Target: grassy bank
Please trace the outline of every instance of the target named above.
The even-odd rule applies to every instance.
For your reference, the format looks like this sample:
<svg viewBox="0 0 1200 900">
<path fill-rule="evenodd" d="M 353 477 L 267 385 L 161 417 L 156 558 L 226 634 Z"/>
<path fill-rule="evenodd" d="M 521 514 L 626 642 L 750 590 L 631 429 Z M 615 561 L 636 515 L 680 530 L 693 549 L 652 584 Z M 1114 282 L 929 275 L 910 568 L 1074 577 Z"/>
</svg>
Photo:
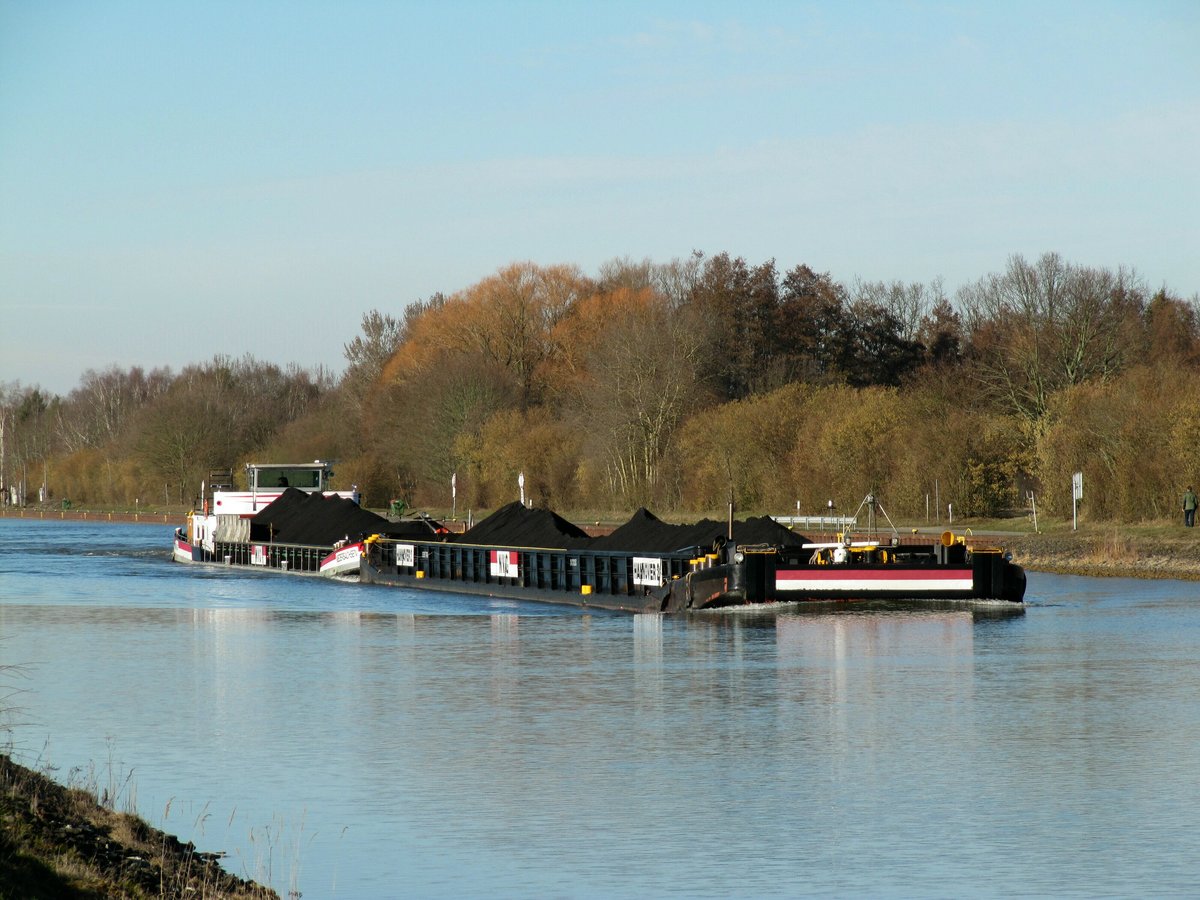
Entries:
<svg viewBox="0 0 1200 900">
<path fill-rule="evenodd" d="M 1014 560 L 1029 570 L 1081 575 L 1200 580 L 1200 528 L 1186 529 L 1182 525 L 1140 524 L 1127 526 L 1105 525 L 1087 525 L 1074 532 L 1068 527 L 1039 534 L 1020 534 L 1004 538 L 1003 542 L 1013 552 Z"/>
<path fill-rule="evenodd" d="M 115 811 L 98 802 L 95 793 L 63 786 L 0 753 L 0 900 L 47 900 L 51 898 L 192 898 L 196 900 L 278 900 L 277 893 L 227 873 L 219 864 L 215 855 L 200 853 L 193 845 L 153 828 L 134 815 Z"/>
</svg>

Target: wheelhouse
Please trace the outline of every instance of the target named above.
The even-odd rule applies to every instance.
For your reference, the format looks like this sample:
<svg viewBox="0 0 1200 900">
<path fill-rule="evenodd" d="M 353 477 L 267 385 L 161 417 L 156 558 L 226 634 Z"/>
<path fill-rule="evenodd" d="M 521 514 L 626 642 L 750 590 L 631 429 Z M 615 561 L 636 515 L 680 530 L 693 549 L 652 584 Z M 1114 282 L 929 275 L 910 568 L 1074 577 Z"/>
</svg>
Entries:
<svg viewBox="0 0 1200 900">
<path fill-rule="evenodd" d="M 320 461 L 307 464 L 250 464 L 246 465 L 247 485 L 250 492 L 276 491 L 290 487 L 311 493 L 326 491 L 334 473 L 327 462 Z"/>
</svg>

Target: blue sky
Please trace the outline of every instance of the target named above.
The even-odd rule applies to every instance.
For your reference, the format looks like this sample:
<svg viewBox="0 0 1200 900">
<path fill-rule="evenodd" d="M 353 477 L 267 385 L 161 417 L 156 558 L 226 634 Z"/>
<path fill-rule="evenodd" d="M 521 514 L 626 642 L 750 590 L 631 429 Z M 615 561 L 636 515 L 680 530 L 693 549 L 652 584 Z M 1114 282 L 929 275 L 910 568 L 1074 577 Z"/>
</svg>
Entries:
<svg viewBox="0 0 1200 900">
<path fill-rule="evenodd" d="M 1149 284 L 1191 298 L 1200 288 L 1200 2 L 784 3 L 222 2 L 0 1 L 0 379 L 67 393 L 87 368 L 181 366 L 220 354 L 343 370 L 343 350 L 369 309 L 397 313 L 411 300 L 464 288 L 511 262 L 574 263 L 590 274 L 616 256 L 666 262 L 698 250 L 776 261 L 782 271 L 803 262 L 840 280 L 943 281 L 949 291 L 1004 267 L 1010 255 L 1055 251 L 1076 264 L 1134 268 Z"/>
</svg>

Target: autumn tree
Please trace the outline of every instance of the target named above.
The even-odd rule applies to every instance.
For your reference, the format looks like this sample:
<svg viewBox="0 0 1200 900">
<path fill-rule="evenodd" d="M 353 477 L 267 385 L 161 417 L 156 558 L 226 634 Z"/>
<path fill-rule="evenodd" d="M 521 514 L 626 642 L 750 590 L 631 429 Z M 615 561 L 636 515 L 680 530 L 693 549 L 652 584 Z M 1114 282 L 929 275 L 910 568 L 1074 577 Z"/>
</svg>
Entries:
<svg viewBox="0 0 1200 900">
<path fill-rule="evenodd" d="M 578 304 L 573 315 L 562 322 L 555 335 L 562 354 L 552 369 L 557 403 L 587 437 L 587 445 L 601 461 L 598 471 L 608 494 L 636 504 L 648 503 L 661 497 L 663 460 L 675 430 L 684 417 L 707 402 L 701 374 L 707 362 L 703 332 L 696 322 L 692 308 L 674 310 L 668 298 L 648 288 L 635 291 L 621 288 L 609 294 L 595 294 Z"/>
<path fill-rule="evenodd" d="M 34 490 L 34 484 L 41 484 L 46 476 L 46 466 L 55 450 L 55 432 L 54 425 L 62 399 L 37 387 L 24 387 L 17 383 L 0 385 L 0 480 L 4 486 L 17 488 L 16 502 L 24 504 Z"/>
<path fill-rule="evenodd" d="M 772 331 L 778 349 L 774 361 L 778 382 L 803 381 L 814 384 L 832 383 L 841 380 L 844 352 L 842 346 L 846 291 L 826 273 L 818 273 L 806 265 L 798 265 L 786 273 L 781 281 L 780 300 L 772 325 Z"/>
<path fill-rule="evenodd" d="M 222 439 L 225 430 L 233 425 L 227 409 L 218 409 L 212 398 L 201 392 L 177 386 L 149 409 L 141 426 L 137 447 L 140 456 L 150 471 L 163 481 L 166 498 L 181 501 L 194 496 L 202 480 L 215 468 L 232 468 L 233 462 Z"/>
<path fill-rule="evenodd" d="M 880 494 L 885 502 L 893 477 L 892 451 L 903 428 L 904 408 L 895 389 L 874 387 L 857 389 L 842 385 L 829 385 L 807 394 L 798 413 L 803 417 L 804 429 L 798 433 L 785 465 L 803 511 L 824 509 L 831 498 L 840 512 L 851 513 L 867 493 Z"/>
<path fill-rule="evenodd" d="M 797 382 L 768 393 L 722 404 L 695 412 L 682 424 L 677 442 L 676 461 L 685 471 L 681 472 L 681 501 L 686 508 L 710 512 L 721 509 L 732 500 L 738 510 L 760 513 L 790 509 L 796 498 L 792 479 L 788 474 L 785 462 L 802 436 L 810 432 L 806 428 L 806 399 L 814 389 Z"/>
<path fill-rule="evenodd" d="M 1200 360 L 1200 317 L 1197 312 L 1197 300 L 1189 302 L 1173 296 L 1161 288 L 1151 299 L 1145 310 L 1146 348 L 1148 359 L 1168 361 L 1176 365 L 1195 366 Z"/>
<path fill-rule="evenodd" d="M 180 500 L 187 499 L 213 469 L 239 468 L 249 455 L 267 445 L 285 424 L 303 415 L 333 384 L 327 376 L 308 372 L 294 365 L 285 370 L 273 364 L 260 362 L 248 356 L 237 360 L 219 355 L 207 363 L 185 367 L 167 389 L 139 411 L 131 439 L 142 462 L 167 485 L 167 495 Z"/>
<path fill-rule="evenodd" d="M 839 341 L 840 351 L 838 365 L 847 384 L 858 387 L 874 385 L 897 386 L 923 362 L 923 348 L 917 340 L 903 337 L 908 328 L 886 304 L 860 300 L 847 307 L 839 329 Z"/>
<path fill-rule="evenodd" d="M 60 496 L 84 503 L 131 504 L 145 492 L 140 468 L 130 451 L 130 436 L 140 411 L 166 392 L 175 376 L 166 367 L 147 372 L 137 366 L 126 370 L 113 366 L 103 371 L 87 370 L 82 377 L 79 386 L 70 392 L 57 411 L 55 428 L 62 457 L 56 463 L 54 485 Z"/>
<path fill-rule="evenodd" d="M 539 267 L 530 262 L 508 266 L 465 291 L 460 299 L 470 313 L 461 319 L 463 344 L 509 372 L 517 384 L 520 407 L 526 409 L 540 398 L 541 386 L 537 380 L 539 368 L 557 349 L 552 337 L 555 328 L 570 312 L 577 301 L 590 292 L 590 284 L 577 268 L 572 266 Z"/>
<path fill-rule="evenodd" d="M 665 263 L 656 263 L 649 259 L 633 260 L 626 258 L 613 259 L 600 265 L 593 287 L 595 293 L 612 293 L 622 288 L 632 291 L 653 290 L 662 296 L 671 308 L 678 309 L 690 303 L 696 295 L 706 264 L 704 253 L 694 251 L 686 257 L 673 259 Z"/>
<path fill-rule="evenodd" d="M 404 326 L 403 340 L 382 368 L 364 412 L 363 427 L 377 473 L 408 499 L 439 493 L 463 461 L 455 448 L 475 436 L 489 416 L 512 405 L 527 411 L 541 401 L 544 390 L 540 372 L 558 351 L 553 332 L 591 285 L 575 267 L 519 263 L 504 268 L 461 292 L 425 306 Z"/>
<path fill-rule="evenodd" d="M 484 424 L 498 412 L 518 406 L 519 387 L 511 377 L 494 363 L 477 355 L 456 354 L 444 358 L 436 371 L 390 387 L 386 395 L 393 399 L 395 408 L 408 411 L 403 419 L 392 418 L 384 429 L 390 458 L 411 475 L 413 492 L 404 498 L 410 502 L 432 502 L 448 498 L 451 477 L 467 464 L 462 454 L 463 440 L 477 437 Z"/>
<path fill-rule="evenodd" d="M 406 305 L 400 317 L 374 310 L 364 313 L 361 322 L 361 334 L 342 347 L 347 364 L 342 380 L 341 386 L 345 394 L 356 406 L 360 406 L 364 395 L 375 386 L 385 366 L 412 333 L 417 322 L 428 313 L 436 312 L 444 306 L 447 298 L 442 293 L 436 293 L 425 300 L 416 300 Z"/>
<path fill-rule="evenodd" d="M 662 266 L 647 258 L 635 261 L 627 257 L 613 259 L 602 263 L 598 268 L 593 289 L 598 293 L 611 293 L 620 289 L 637 291 L 656 288 Z M 690 296 L 690 288 L 685 295 Z"/>
<path fill-rule="evenodd" d="M 881 281 L 870 282 L 856 281 L 853 291 L 853 303 L 865 305 L 886 310 L 893 322 L 896 335 L 901 340 L 914 342 L 918 339 L 921 323 L 941 293 L 940 282 L 928 287 L 918 282 L 906 283 L 898 281 L 887 282 Z"/>
<path fill-rule="evenodd" d="M 732 258 L 725 252 L 704 260 L 693 287 L 690 303 L 695 313 L 695 321 L 702 326 L 706 341 L 705 354 L 709 360 L 715 382 L 723 394 L 730 399 L 744 397 L 765 386 L 765 375 L 772 370 L 772 357 L 776 345 L 772 331 L 779 302 L 778 281 L 774 260 L 751 267 L 742 257 Z"/>
<path fill-rule="evenodd" d="M 1019 505 L 1026 487 L 1038 489 L 1041 509 L 1068 513 L 1070 473 L 1084 470 L 1086 514 L 1100 519 L 1170 514 L 1180 482 L 1200 482 L 1200 303 L 1160 290 L 1151 297 L 1132 272 L 1072 266 L 1051 253 L 1031 263 L 1013 256 L 1005 270 L 965 286 L 951 304 L 938 284 L 858 283 L 852 291 L 805 264 L 778 274 L 774 260 L 757 265 L 730 256 L 694 254 L 665 263 L 625 258 L 603 264 L 593 281 L 573 267 L 515 263 L 451 296 L 436 295 L 395 312 L 366 312 L 360 335 L 344 346 L 347 371 L 338 385 L 325 373 L 225 357 L 172 370 L 89 370 L 66 398 L 18 385 L 0 385 L 0 484 L 23 484 L 21 499 L 33 497 L 45 476 L 54 495 L 119 504 L 140 496 L 189 497 L 211 468 L 239 467 L 252 454 L 278 459 L 336 458 L 340 484 L 358 483 L 371 502 L 446 503 L 450 476 L 459 475 L 460 496 L 477 504 L 510 499 L 515 471 L 526 471 L 528 495 L 539 502 L 624 507 L 681 503 L 708 512 L 732 494 L 739 508 L 782 509 L 800 501 L 809 512 L 833 496 L 842 508 L 876 488 L 894 514 L 919 517 L 933 497 L 964 515 L 1000 513 Z"/>
<path fill-rule="evenodd" d="M 849 310 L 851 314 L 844 327 L 850 330 L 849 340 L 859 345 L 859 355 L 865 359 L 874 358 L 875 373 L 866 379 L 847 378 L 852 383 L 899 384 L 921 365 L 943 367 L 960 363 L 964 337 L 961 317 L 947 298 L 941 280 L 936 279 L 927 285 L 916 282 L 906 284 L 898 281 L 857 283 Z M 876 348 L 871 347 L 872 341 L 880 345 Z"/>
<path fill-rule="evenodd" d="M 524 475 L 526 500 L 535 505 L 552 508 L 568 508 L 580 499 L 577 480 L 583 436 L 580 430 L 557 418 L 544 406 L 525 410 L 513 408 L 497 412 L 477 432 L 464 432 L 456 448 L 462 469 L 459 479 L 461 497 L 476 507 L 496 507 L 520 497 L 519 477 Z"/>
<path fill-rule="evenodd" d="M 962 353 L 965 340 L 962 318 L 946 297 L 940 296 L 921 319 L 917 334 L 917 339 L 923 349 L 925 365 L 939 369 L 957 366 L 963 361 Z"/>
<path fill-rule="evenodd" d="M 1037 449 L 1040 480 L 1046 509 L 1062 515 L 1071 514 L 1071 476 L 1076 471 L 1084 473 L 1083 514 L 1094 520 L 1125 520 L 1159 519 L 1176 515 L 1179 496 L 1187 484 L 1200 482 L 1200 374 L 1194 370 L 1180 372 L 1170 361 L 1132 367 L 1119 377 L 1105 382 L 1089 382 L 1058 391 L 1052 398 Z"/>
<path fill-rule="evenodd" d="M 1045 415 L 1051 398 L 1056 391 L 1094 379 L 1109 379 L 1120 371 L 1139 344 L 1139 324 L 1145 303 L 1143 290 L 1133 274 L 1122 269 L 1115 271 L 1070 265 L 1056 254 L 1047 254 L 1031 265 L 1018 255 L 1011 258 L 1006 272 L 993 274 L 961 289 L 958 296 L 970 336 L 971 372 L 1000 401 L 1022 416 L 1035 420 Z"/>
<path fill-rule="evenodd" d="M 245 357 L 234 361 L 215 360 L 211 368 L 211 375 L 223 398 L 235 406 L 232 440 L 237 455 L 253 451 L 265 445 L 287 423 L 300 417 L 334 387 L 333 379 L 323 369 L 312 373 L 293 363 L 285 367 Z"/>
<path fill-rule="evenodd" d="M 261 459 L 276 461 L 303 461 L 319 459 L 336 461 L 334 486 L 341 489 L 357 483 L 363 491 L 365 502 L 380 504 L 387 492 L 370 490 L 369 479 L 364 473 L 361 466 L 363 456 L 362 435 L 352 415 L 348 414 L 341 387 L 322 393 L 298 416 L 282 424 L 259 448 Z"/>
<path fill-rule="evenodd" d="M 83 374 L 79 386 L 69 393 L 58 413 L 57 430 L 64 449 L 70 453 L 86 447 L 95 448 L 113 444 L 124 432 L 137 411 L 167 390 L 173 377 L 170 369 L 156 369 L 147 373 L 138 366 L 125 370 L 113 366 L 103 371 L 89 369 Z"/>
</svg>

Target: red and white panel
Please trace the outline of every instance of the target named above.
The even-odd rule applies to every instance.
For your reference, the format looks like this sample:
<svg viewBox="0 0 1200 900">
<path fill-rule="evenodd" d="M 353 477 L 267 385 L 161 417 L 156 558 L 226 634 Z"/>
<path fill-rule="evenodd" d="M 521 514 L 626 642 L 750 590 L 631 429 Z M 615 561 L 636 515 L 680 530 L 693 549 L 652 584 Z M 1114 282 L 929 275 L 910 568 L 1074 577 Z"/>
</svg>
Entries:
<svg viewBox="0 0 1200 900">
<path fill-rule="evenodd" d="M 519 578 L 519 555 L 516 551 L 500 550 L 491 550 L 489 554 L 489 572 L 492 577 L 505 578 Z"/>
<path fill-rule="evenodd" d="M 907 570 L 863 569 L 830 567 L 818 569 L 781 570 L 777 572 L 776 587 L 778 592 L 845 592 L 869 595 L 873 593 L 910 593 L 915 596 L 925 593 L 956 592 L 970 592 L 973 588 L 973 573 L 971 569 L 917 569 Z"/>
</svg>

